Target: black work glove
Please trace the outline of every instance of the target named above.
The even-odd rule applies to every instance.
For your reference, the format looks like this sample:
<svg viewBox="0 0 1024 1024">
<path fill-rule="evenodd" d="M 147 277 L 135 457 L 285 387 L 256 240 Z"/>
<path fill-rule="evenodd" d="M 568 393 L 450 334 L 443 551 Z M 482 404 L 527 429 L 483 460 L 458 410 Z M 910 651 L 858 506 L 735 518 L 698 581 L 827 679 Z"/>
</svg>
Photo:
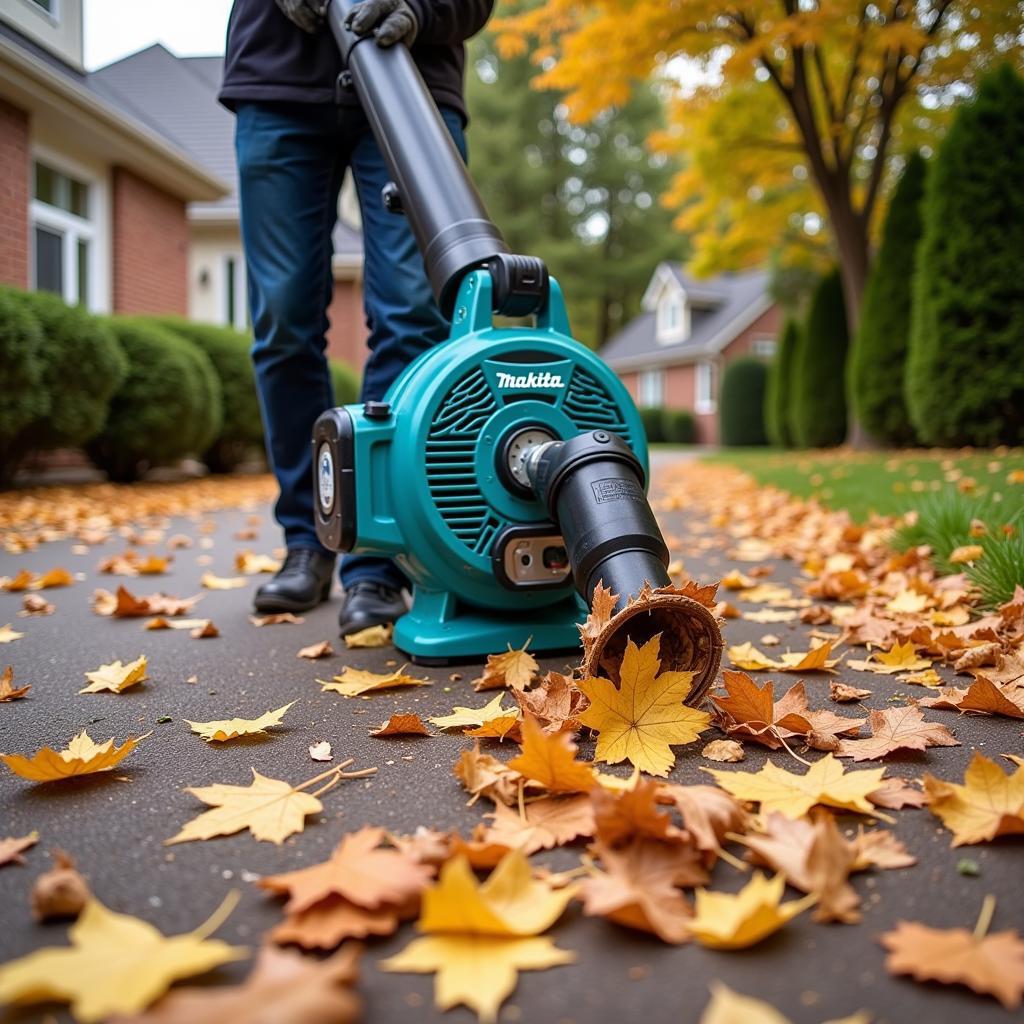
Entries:
<svg viewBox="0 0 1024 1024">
<path fill-rule="evenodd" d="M 277 6 L 287 18 L 304 31 L 312 34 L 317 32 L 321 28 L 326 10 L 329 5 L 329 0 L 276 0 Z"/>
<path fill-rule="evenodd" d="M 409 46 L 413 45 L 418 29 L 418 24 L 414 13 L 405 0 L 363 0 L 347 16 L 345 26 L 361 37 L 374 33 L 376 45 L 383 47 L 388 47 L 402 41 Z"/>
</svg>

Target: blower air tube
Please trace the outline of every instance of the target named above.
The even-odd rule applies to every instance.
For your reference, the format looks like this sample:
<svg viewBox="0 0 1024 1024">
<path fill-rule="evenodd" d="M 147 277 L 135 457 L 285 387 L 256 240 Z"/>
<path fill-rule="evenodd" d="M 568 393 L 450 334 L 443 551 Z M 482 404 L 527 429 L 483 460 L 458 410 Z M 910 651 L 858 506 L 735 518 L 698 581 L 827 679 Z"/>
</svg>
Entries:
<svg viewBox="0 0 1024 1024">
<path fill-rule="evenodd" d="M 644 469 L 628 445 L 616 435 L 600 429 L 563 442 L 552 442 L 539 447 L 527 457 L 526 467 L 534 492 L 562 533 L 577 589 L 590 605 L 598 582 L 617 595 L 614 615 L 598 636 L 585 639 L 584 674 L 606 676 L 615 680 L 628 639 L 639 645 L 660 633 L 661 671 L 687 671 L 695 674 L 686 703 L 699 706 L 719 667 L 723 643 L 717 619 L 708 607 L 682 594 L 652 594 L 646 601 L 630 603 L 648 583 L 653 590 L 672 585 L 667 569 L 670 554 L 644 492 Z"/>
</svg>

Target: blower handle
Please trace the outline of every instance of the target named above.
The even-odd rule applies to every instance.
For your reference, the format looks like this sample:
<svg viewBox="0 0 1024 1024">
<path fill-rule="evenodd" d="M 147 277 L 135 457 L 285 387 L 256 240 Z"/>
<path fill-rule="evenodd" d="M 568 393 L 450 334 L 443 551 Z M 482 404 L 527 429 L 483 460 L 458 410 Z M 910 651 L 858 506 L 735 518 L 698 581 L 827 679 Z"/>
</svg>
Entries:
<svg viewBox="0 0 1024 1024">
<path fill-rule="evenodd" d="M 494 281 L 494 310 L 514 317 L 540 311 L 548 299 L 548 273 L 541 259 L 513 255 L 497 226 L 493 223 L 432 98 L 405 44 L 377 47 L 372 36 L 361 37 L 345 27 L 345 20 L 359 0 L 331 0 L 326 12 L 326 21 L 340 50 L 346 69 L 339 78 L 339 87 L 353 86 L 399 192 L 385 200 L 407 216 L 424 260 L 427 275 L 442 312 L 451 319 L 459 285 L 468 271 L 486 265 Z"/>
</svg>

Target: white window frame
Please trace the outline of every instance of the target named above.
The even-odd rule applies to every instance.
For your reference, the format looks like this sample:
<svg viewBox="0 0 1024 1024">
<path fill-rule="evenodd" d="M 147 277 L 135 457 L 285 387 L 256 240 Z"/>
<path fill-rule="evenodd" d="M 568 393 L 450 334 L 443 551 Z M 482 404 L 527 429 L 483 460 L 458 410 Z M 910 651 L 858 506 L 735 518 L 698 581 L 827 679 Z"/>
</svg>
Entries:
<svg viewBox="0 0 1024 1024">
<path fill-rule="evenodd" d="M 701 415 L 713 414 L 717 409 L 717 402 L 715 393 L 716 375 L 716 364 L 710 360 L 704 360 L 696 363 L 695 376 L 695 411 Z"/>
<path fill-rule="evenodd" d="M 35 230 L 37 226 L 63 235 L 63 300 L 69 304 L 80 302 L 89 312 L 100 313 L 109 312 L 109 209 L 107 184 L 97 172 L 44 146 L 33 146 L 30 154 L 31 196 L 29 206 L 30 288 L 37 290 Z M 37 161 L 86 185 L 88 190 L 89 218 L 83 218 L 35 199 L 35 165 Z M 89 246 L 88 293 L 84 298 L 77 295 L 78 275 L 78 241 L 87 242 Z"/>
<path fill-rule="evenodd" d="M 690 314 L 689 305 L 684 294 L 672 289 L 666 289 L 666 293 L 662 296 L 657 305 L 657 339 L 660 344 L 668 344 L 687 340 L 690 333 Z"/>
<path fill-rule="evenodd" d="M 46 18 L 55 24 L 59 24 L 61 19 L 61 0 L 52 0 L 52 10 L 47 10 L 36 0 L 25 0 L 28 6 L 40 15 Z"/>
<path fill-rule="evenodd" d="M 770 336 L 762 336 L 754 338 L 751 344 L 751 353 L 756 356 L 766 359 L 773 359 L 777 351 L 777 339 Z"/>
<path fill-rule="evenodd" d="M 664 403 L 665 381 L 665 374 L 664 369 L 655 367 L 639 371 L 637 382 L 637 405 L 643 407 L 662 407 Z"/>
</svg>

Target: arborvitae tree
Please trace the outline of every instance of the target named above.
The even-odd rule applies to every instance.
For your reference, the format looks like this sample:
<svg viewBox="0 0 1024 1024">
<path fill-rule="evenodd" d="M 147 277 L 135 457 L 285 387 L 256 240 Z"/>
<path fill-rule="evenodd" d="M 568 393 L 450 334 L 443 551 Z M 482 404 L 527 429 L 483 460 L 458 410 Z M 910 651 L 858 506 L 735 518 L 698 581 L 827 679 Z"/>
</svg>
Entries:
<svg viewBox="0 0 1024 1024">
<path fill-rule="evenodd" d="M 472 121 L 469 134 L 470 168 L 490 213 L 514 251 L 541 256 L 561 285 L 568 302 L 574 335 L 595 348 L 635 315 L 654 266 L 663 259 L 681 260 L 687 256 L 686 238 L 675 232 L 658 199 L 677 169 L 672 162 L 650 152 L 644 140 L 662 124 L 662 103 L 652 90 L 639 90 L 623 109 L 606 112 L 586 126 L 568 122 L 558 91 L 539 91 L 529 86 L 535 71 L 529 57 L 499 58 L 490 33 L 484 32 L 471 43 L 467 73 L 467 101 Z"/>
<path fill-rule="evenodd" d="M 800 334 L 793 361 L 791 377 L 792 401 L 792 425 L 795 443 L 803 447 L 823 447 L 839 445 L 845 440 L 847 426 L 845 388 L 845 369 L 848 345 L 847 321 L 841 279 L 837 269 L 822 278 L 812 297 L 806 323 Z"/>
<path fill-rule="evenodd" d="M 720 439 L 724 446 L 758 446 L 767 444 L 764 412 L 768 365 L 764 360 L 754 357 L 738 358 L 727 364 L 723 374 L 720 399 Z"/>
<path fill-rule="evenodd" d="M 869 276 L 862 307 L 858 333 L 851 349 L 848 368 L 848 398 L 863 428 L 875 439 L 896 445 L 912 443 L 915 436 L 904 398 L 905 366 L 910 334 L 914 259 L 922 228 L 920 208 L 928 166 L 920 153 L 913 153 L 909 159 L 891 201 L 884 226 L 881 243 Z"/>
<path fill-rule="evenodd" d="M 778 447 L 791 447 L 794 441 L 790 425 L 790 411 L 792 396 L 790 384 L 792 363 L 799 336 L 800 326 L 792 316 L 784 322 L 777 344 L 775 355 L 769 367 L 764 406 L 765 431 L 770 443 Z"/>
<path fill-rule="evenodd" d="M 960 109 L 929 172 L 923 205 L 923 233 L 915 269 L 913 319 L 906 378 L 906 399 L 912 422 L 922 442 L 938 445 L 1024 443 L 1024 277 L 1021 260 L 1024 249 L 1024 191 L 1021 187 L 1021 169 L 1024 165 L 1024 80 L 1006 63 L 983 79 L 975 101 Z"/>
</svg>

